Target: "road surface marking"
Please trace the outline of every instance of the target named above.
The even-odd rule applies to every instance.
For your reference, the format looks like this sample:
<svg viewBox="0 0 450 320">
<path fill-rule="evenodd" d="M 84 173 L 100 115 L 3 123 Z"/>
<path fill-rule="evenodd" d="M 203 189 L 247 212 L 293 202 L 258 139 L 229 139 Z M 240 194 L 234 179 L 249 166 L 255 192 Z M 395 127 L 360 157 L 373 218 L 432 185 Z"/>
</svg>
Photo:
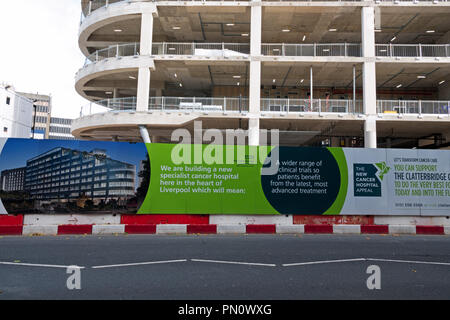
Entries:
<svg viewBox="0 0 450 320">
<path fill-rule="evenodd" d="M 362 258 L 358 258 L 354 259 L 350 259 L 332 260 L 319 261 L 305 262 L 300 263 L 284 264 L 281 266 L 285 267 L 297 266 L 310 265 L 325 264 L 334 263 L 353 262 L 361 261 L 365 261 L 368 259 Z"/>
<path fill-rule="evenodd" d="M 73 266 L 56 265 L 42 264 L 21 263 L 10 262 L 0 262 L 0 265 L 4 265 L 23 266 L 34 267 L 53 268 L 62 268 L 66 269 Z M 86 267 L 79 267 L 80 269 L 84 269 Z"/>
<path fill-rule="evenodd" d="M 196 259 L 191 259 L 191 261 L 196 262 L 214 263 L 223 264 L 229 264 L 244 265 L 263 266 L 276 267 L 276 264 L 272 264 L 254 263 L 241 262 L 227 261 L 210 260 Z"/>
<path fill-rule="evenodd" d="M 184 259 L 182 260 L 174 260 L 160 261 L 146 262 L 138 263 L 120 264 L 114 265 L 94 266 L 91 268 L 95 269 L 113 268 L 120 267 L 141 266 L 144 265 L 164 264 L 173 263 L 188 262 L 186 261 L 188 260 Z"/>
<path fill-rule="evenodd" d="M 401 263 L 420 264 L 440 265 L 445 265 L 450 266 L 450 263 L 440 262 L 436 262 L 418 261 L 398 260 L 386 259 L 379 259 L 369 258 L 366 260 L 370 261 L 389 262 Z"/>
</svg>

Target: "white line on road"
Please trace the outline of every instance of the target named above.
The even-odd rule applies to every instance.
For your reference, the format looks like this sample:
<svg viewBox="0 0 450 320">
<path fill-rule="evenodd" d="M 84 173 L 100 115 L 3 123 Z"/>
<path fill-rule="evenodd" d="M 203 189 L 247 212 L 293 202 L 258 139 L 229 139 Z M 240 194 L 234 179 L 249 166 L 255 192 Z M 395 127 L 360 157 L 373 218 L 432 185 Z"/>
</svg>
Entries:
<svg viewBox="0 0 450 320">
<path fill-rule="evenodd" d="M 241 262 L 227 261 L 210 260 L 196 259 L 191 259 L 191 261 L 196 262 L 214 263 L 221 264 L 227 264 L 246 265 L 261 266 L 276 267 L 276 264 L 272 264 L 254 263 Z"/>
<path fill-rule="evenodd" d="M 300 263 L 284 264 L 281 266 L 285 267 L 297 266 L 310 265 L 324 264 L 335 263 L 352 262 L 361 261 L 365 261 L 368 259 L 362 258 L 358 258 L 354 259 L 350 259 L 332 260 L 319 261 L 305 262 Z"/>
<path fill-rule="evenodd" d="M 146 262 L 138 263 L 120 264 L 114 265 L 94 266 L 91 268 L 96 269 L 103 269 L 108 268 L 125 267 L 135 266 L 150 265 L 161 264 L 176 263 L 187 262 L 186 258 L 182 260 L 176 260 L 160 261 Z"/>
<path fill-rule="evenodd" d="M 74 265 L 69 266 L 59 265 L 40 264 L 21 263 L 9 262 L 0 262 L 0 265 L 4 265 L 23 266 L 34 267 L 53 268 L 62 268 L 66 269 L 70 267 L 74 267 Z M 86 267 L 79 267 L 80 269 L 84 269 Z"/>
<path fill-rule="evenodd" d="M 440 262 L 436 262 L 418 261 L 398 260 L 386 259 L 379 259 L 369 258 L 366 260 L 371 261 L 388 262 L 401 263 L 420 264 L 440 265 L 443 265 L 450 266 L 450 263 Z"/>
</svg>

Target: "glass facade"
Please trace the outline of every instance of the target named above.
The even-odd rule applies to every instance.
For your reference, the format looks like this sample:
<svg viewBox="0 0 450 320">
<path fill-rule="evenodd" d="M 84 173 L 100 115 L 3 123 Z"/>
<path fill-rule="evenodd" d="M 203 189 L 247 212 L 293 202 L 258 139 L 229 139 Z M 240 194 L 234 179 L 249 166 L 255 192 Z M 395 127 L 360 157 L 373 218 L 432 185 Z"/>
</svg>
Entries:
<svg viewBox="0 0 450 320">
<path fill-rule="evenodd" d="M 135 193 L 135 183 L 136 169 L 134 165 L 109 158 L 104 150 L 94 150 L 90 152 L 85 152 L 61 147 L 51 150 L 32 159 L 28 160 L 25 172 L 25 190 L 29 192 L 32 198 L 37 200 L 76 199 L 82 197 L 86 197 L 92 199 L 124 199 L 134 197 Z"/>
<path fill-rule="evenodd" d="M 2 191 L 11 192 L 18 191 L 22 191 L 24 190 L 24 186 L 25 172 L 26 168 L 16 168 L 18 169 L 6 170 L 2 171 L 1 174 L 1 187 Z"/>
</svg>

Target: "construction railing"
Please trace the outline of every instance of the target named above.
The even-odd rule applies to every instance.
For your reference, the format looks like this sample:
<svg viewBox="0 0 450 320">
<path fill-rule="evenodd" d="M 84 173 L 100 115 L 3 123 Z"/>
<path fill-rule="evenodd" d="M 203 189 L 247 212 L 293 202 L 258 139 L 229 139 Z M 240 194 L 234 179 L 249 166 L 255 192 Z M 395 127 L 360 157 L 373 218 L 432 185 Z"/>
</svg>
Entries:
<svg viewBox="0 0 450 320">
<path fill-rule="evenodd" d="M 263 98 L 261 101 L 261 111 L 264 112 L 291 113 L 305 113 L 309 112 L 316 113 L 362 113 L 363 108 L 361 100 L 352 101 L 354 100 L 317 99 L 281 99 Z"/>
<path fill-rule="evenodd" d="M 236 112 L 240 113 L 244 112 L 248 112 L 249 108 L 248 98 L 234 97 L 213 98 L 209 97 L 150 97 L 149 110 L 173 111 L 194 112 Z"/>
<path fill-rule="evenodd" d="M 325 56 L 323 57 L 332 56 L 355 57 L 361 57 L 361 45 L 359 44 L 342 43 L 336 44 L 322 44 L 319 43 L 315 44 L 262 44 L 262 54 L 269 56 L 305 56 L 318 57 Z"/>
<path fill-rule="evenodd" d="M 152 43 L 152 54 L 160 56 L 181 55 L 197 56 L 220 57 L 248 57 L 250 49 L 250 45 L 246 43 Z M 126 44 L 117 44 L 97 51 L 93 53 L 86 58 L 84 66 L 110 58 L 116 58 L 130 56 L 136 56 L 140 55 L 140 43 L 128 43 Z"/>
<path fill-rule="evenodd" d="M 152 50 L 152 55 L 181 55 L 204 56 L 212 57 L 216 56 L 223 57 L 233 57 L 238 56 L 247 57 L 250 52 L 250 45 L 247 43 L 153 43 Z"/>
<path fill-rule="evenodd" d="M 218 98 L 206 97 L 150 97 L 148 110 L 164 111 L 191 112 L 210 112 L 233 113 L 231 112 L 243 113 L 248 112 L 249 108 L 248 98 L 240 97 L 222 97 Z M 128 97 L 126 98 L 117 98 L 107 99 L 91 103 L 82 107 L 80 117 L 101 113 L 110 112 L 135 111 L 137 106 L 136 97 Z"/>
<path fill-rule="evenodd" d="M 112 111 L 131 111 L 136 110 L 136 97 L 128 97 L 124 98 L 116 98 L 106 99 L 90 103 L 86 105 L 81 107 L 80 117 L 88 116 L 93 114 L 104 113 Z"/>
<path fill-rule="evenodd" d="M 378 100 L 377 105 L 378 113 L 383 114 L 426 114 L 441 115 L 445 115 L 450 117 L 450 101 L 441 101 L 419 100 Z"/>
<path fill-rule="evenodd" d="M 250 45 L 246 43 L 161 43 L 152 43 L 152 55 L 159 56 L 175 56 L 179 55 L 194 56 L 206 56 L 211 58 L 218 57 L 241 57 L 248 58 L 250 51 Z M 268 56 L 282 56 L 333 57 L 361 57 L 361 44 L 355 44 L 345 43 L 337 44 L 262 44 L 262 54 Z M 434 45 L 428 45 L 418 44 L 410 45 L 376 44 L 376 57 L 450 57 L 450 44 Z M 85 66 L 106 59 L 140 55 L 140 43 L 127 43 L 121 44 L 113 45 L 95 52 L 88 56 L 85 62 Z"/>
<path fill-rule="evenodd" d="M 436 45 L 424 44 L 376 44 L 376 56 L 379 57 L 450 57 L 450 44 L 440 44 Z"/>
<path fill-rule="evenodd" d="M 198 112 L 245 113 L 249 111 L 249 99 L 246 97 L 150 97 L 148 110 L 172 112 Z M 352 114 L 363 114 L 363 100 L 339 99 L 295 99 L 261 98 L 261 112 L 288 113 L 329 113 Z M 379 114 L 426 114 L 450 116 L 450 101 L 418 100 L 377 100 L 377 110 Z M 91 103 L 82 107 L 80 117 L 93 114 L 109 112 L 136 111 L 136 97 L 127 97 L 125 98 L 117 98 L 107 99 Z"/>
<path fill-rule="evenodd" d="M 111 4 L 119 2 L 131 2 L 131 0 L 93 0 L 86 2 L 82 9 L 82 13 L 81 22 L 86 17 L 96 10 L 101 8 L 106 7 Z M 264 2 L 312 2 L 316 1 L 323 2 L 361 2 L 366 0 L 261 0 Z M 377 3 L 384 2 L 391 2 L 395 3 L 404 2 L 448 2 L 448 0 L 374 0 L 373 2 Z M 247 2 L 252 0 L 190 0 L 193 2 L 207 2 L 211 1 L 216 2 Z M 187 0 L 151 0 L 154 2 L 184 2 Z"/>
<path fill-rule="evenodd" d="M 128 43 L 126 44 L 120 44 L 107 47 L 107 48 L 96 51 L 90 55 L 86 58 L 84 66 L 107 59 L 112 58 L 116 58 L 128 56 L 139 56 L 140 44 L 138 43 Z"/>
</svg>

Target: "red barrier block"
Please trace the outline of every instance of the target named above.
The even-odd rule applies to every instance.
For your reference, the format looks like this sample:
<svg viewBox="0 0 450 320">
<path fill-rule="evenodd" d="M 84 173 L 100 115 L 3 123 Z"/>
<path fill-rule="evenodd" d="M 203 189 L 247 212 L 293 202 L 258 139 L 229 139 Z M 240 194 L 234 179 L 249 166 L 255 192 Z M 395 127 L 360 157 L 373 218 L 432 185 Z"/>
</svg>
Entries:
<svg viewBox="0 0 450 320">
<path fill-rule="evenodd" d="M 23 224 L 23 215 L 16 215 L 18 216 L 10 215 L 0 215 L 0 226 L 22 226 Z"/>
<path fill-rule="evenodd" d="M 305 225 L 305 234 L 333 234 L 333 226 L 331 225 Z"/>
<path fill-rule="evenodd" d="M 389 234 L 389 226 L 385 225 L 361 225 L 361 233 L 364 234 Z"/>
<path fill-rule="evenodd" d="M 251 234 L 275 234 L 276 232 L 276 225 L 253 225 L 251 224 L 246 226 L 246 233 Z"/>
<path fill-rule="evenodd" d="M 148 225 L 171 224 L 175 224 L 198 225 L 209 225 L 209 215 L 121 215 L 121 224 L 130 225 Z"/>
<path fill-rule="evenodd" d="M 75 235 L 92 234 L 92 230 L 93 226 L 91 225 L 62 225 L 58 226 L 58 235 Z"/>
<path fill-rule="evenodd" d="M 444 227 L 442 226 L 418 226 L 420 225 L 416 226 L 416 234 L 420 234 L 437 235 L 444 235 Z"/>
<path fill-rule="evenodd" d="M 22 235 L 23 230 L 23 226 L 19 226 L 15 225 L 12 226 L 0 225 L 0 235 L 6 235 L 10 236 L 15 235 Z"/>
<path fill-rule="evenodd" d="M 125 228 L 125 233 L 130 234 L 156 234 L 157 227 L 153 224 L 146 224 L 142 225 L 126 225 Z"/>
<path fill-rule="evenodd" d="M 217 225 L 188 225 L 187 228 L 187 234 L 217 234 Z"/>
<path fill-rule="evenodd" d="M 343 215 L 333 216 L 305 215 L 293 215 L 293 224 L 298 225 L 333 225 L 337 224 L 342 225 L 348 224 L 353 225 L 374 225 L 374 216 L 351 216 Z"/>
</svg>

